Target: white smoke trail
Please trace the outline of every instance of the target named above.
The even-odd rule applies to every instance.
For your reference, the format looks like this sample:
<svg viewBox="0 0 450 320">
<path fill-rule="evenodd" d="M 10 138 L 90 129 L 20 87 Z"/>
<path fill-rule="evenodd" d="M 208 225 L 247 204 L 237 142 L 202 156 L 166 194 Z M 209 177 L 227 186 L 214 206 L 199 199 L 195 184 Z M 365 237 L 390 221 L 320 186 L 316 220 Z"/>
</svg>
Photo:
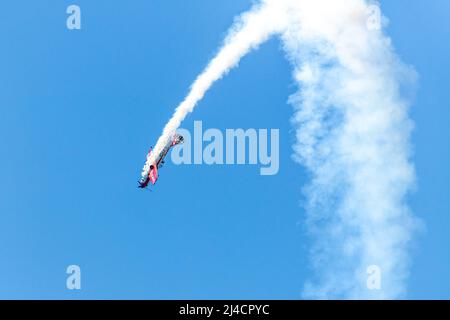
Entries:
<svg viewBox="0 0 450 320">
<path fill-rule="evenodd" d="M 297 130 L 297 142 L 295 146 L 295 158 L 309 169 L 312 175 L 312 182 L 306 189 L 308 220 L 308 228 L 314 240 L 311 256 L 313 266 L 318 275 L 315 283 L 308 283 L 305 289 L 305 296 L 320 298 L 396 298 L 404 295 L 408 266 L 407 246 L 416 223 L 405 204 L 405 196 L 414 183 L 414 170 L 409 160 L 409 138 L 412 124 L 408 117 L 408 103 L 401 98 L 402 81 L 414 78 L 414 73 L 406 67 L 396 58 L 389 39 L 379 30 L 368 30 L 367 23 L 369 5 L 363 0 L 317 1 L 292 1 L 293 9 L 290 16 L 299 24 L 291 24 L 283 35 L 286 52 L 295 69 L 294 76 L 299 85 L 299 92 L 290 98 L 295 110 L 293 123 Z M 377 266 L 381 272 L 381 290 L 367 290 L 367 268 L 373 265 Z"/>
<path fill-rule="evenodd" d="M 205 69 L 194 82 L 188 95 L 176 109 L 172 117 L 165 127 L 161 136 L 158 140 L 155 146 L 153 154 L 156 155 L 160 153 L 166 143 L 180 125 L 188 113 L 192 112 L 197 103 L 203 98 L 205 93 L 212 85 L 216 81 L 228 73 L 231 68 L 235 67 L 243 56 L 266 40 L 276 32 L 283 29 L 285 21 L 282 19 L 283 15 L 280 11 L 278 6 L 258 4 L 253 7 L 253 9 L 237 18 L 226 39 L 223 46 Z M 143 172 L 143 177 L 148 173 L 149 165 L 154 159 L 149 158 Z"/>
<path fill-rule="evenodd" d="M 408 104 L 401 97 L 402 83 L 415 75 L 397 59 L 389 40 L 381 30 L 368 30 L 367 24 L 369 4 L 364 0 L 266 0 L 241 17 L 235 24 L 221 50 L 195 82 L 187 98 L 182 102 L 165 128 L 154 150 L 159 150 L 213 83 L 234 67 L 242 56 L 276 33 L 281 36 L 286 54 L 294 68 L 294 77 L 300 91 L 289 99 L 295 111 L 292 121 L 297 131 L 297 142 L 294 147 L 295 158 L 311 172 L 312 181 L 305 190 L 308 229 L 313 240 L 311 255 L 312 265 L 317 275 L 316 279 L 305 286 L 305 296 L 317 298 L 397 298 L 404 294 L 408 267 L 407 248 L 416 222 L 410 213 L 405 202 L 407 193 L 414 183 L 415 173 L 409 158 L 409 138 L 412 124 L 408 117 Z M 376 265 L 381 272 L 381 290 L 369 290 L 366 285 L 368 266 Z"/>
</svg>

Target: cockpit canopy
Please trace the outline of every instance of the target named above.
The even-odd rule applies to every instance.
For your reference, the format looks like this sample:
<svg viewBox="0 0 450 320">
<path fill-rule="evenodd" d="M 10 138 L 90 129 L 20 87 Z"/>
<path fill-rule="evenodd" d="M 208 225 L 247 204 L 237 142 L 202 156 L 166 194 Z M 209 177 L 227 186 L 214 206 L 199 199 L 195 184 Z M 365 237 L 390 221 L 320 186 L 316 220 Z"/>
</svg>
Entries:
<svg viewBox="0 0 450 320">
<path fill-rule="evenodd" d="M 146 183 L 146 182 L 148 178 L 149 177 L 141 177 L 140 182 L 141 183 L 143 184 Z"/>
</svg>

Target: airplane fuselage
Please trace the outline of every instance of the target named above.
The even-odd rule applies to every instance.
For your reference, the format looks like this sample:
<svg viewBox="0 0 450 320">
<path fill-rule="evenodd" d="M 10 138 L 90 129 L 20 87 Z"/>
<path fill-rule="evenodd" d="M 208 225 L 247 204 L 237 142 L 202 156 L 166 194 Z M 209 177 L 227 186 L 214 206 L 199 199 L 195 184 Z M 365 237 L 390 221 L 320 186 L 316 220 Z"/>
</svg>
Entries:
<svg viewBox="0 0 450 320">
<path fill-rule="evenodd" d="M 151 148 L 147 156 L 147 160 L 143 173 L 142 177 L 139 182 L 139 188 L 146 188 L 150 182 L 154 185 L 158 177 L 158 169 L 161 168 L 164 163 L 164 159 L 167 155 L 170 149 L 174 146 L 180 144 L 184 142 L 184 138 L 178 134 L 174 134 L 172 138 L 166 144 L 160 153 L 156 157 L 155 159 L 152 159 L 152 151 Z M 151 161 L 150 164 L 148 161 Z"/>
</svg>

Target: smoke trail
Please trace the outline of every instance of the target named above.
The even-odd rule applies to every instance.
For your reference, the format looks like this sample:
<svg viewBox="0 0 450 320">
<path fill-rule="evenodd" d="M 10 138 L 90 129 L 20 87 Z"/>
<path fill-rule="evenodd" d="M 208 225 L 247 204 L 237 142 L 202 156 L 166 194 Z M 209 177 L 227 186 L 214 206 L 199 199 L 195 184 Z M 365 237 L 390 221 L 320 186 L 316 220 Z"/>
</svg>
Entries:
<svg viewBox="0 0 450 320">
<path fill-rule="evenodd" d="M 404 200 L 415 179 L 414 169 L 409 159 L 409 141 L 412 124 L 408 117 L 408 103 L 402 97 L 403 83 L 414 77 L 414 73 L 401 63 L 392 49 L 389 38 L 384 35 L 382 30 L 369 30 L 367 26 L 369 4 L 364 0 L 265 0 L 238 19 L 220 51 L 194 83 L 188 97 L 179 105 L 154 149 L 158 151 L 215 81 L 219 79 L 238 63 L 240 58 L 274 34 L 280 35 L 286 54 L 294 69 L 294 78 L 300 90 L 289 99 L 295 110 L 292 122 L 296 130 L 297 141 L 294 147 L 294 158 L 311 172 L 311 182 L 305 189 L 308 230 L 312 240 L 311 259 L 316 278 L 305 286 L 305 296 L 317 298 L 396 298 L 405 293 L 405 280 L 408 274 L 408 258 L 407 249 L 416 223 Z M 381 290 L 369 290 L 366 285 L 368 266 L 376 265 L 381 272 Z"/>
<path fill-rule="evenodd" d="M 412 124 L 408 117 L 408 104 L 401 96 L 402 83 L 414 77 L 414 73 L 401 63 L 395 55 L 388 38 L 379 30 L 367 29 L 368 4 L 363 0 L 323 1 L 291 1 L 296 4 L 291 12 L 291 19 L 300 23 L 290 25 L 283 35 L 283 40 L 288 57 L 294 67 L 294 76 L 300 91 L 289 99 L 295 110 L 292 121 L 297 131 L 297 142 L 294 147 L 296 159 L 310 170 L 312 177 L 311 183 L 305 190 L 308 228 L 314 241 L 311 252 L 312 264 L 318 276 L 315 282 L 308 283 L 305 289 L 305 296 L 320 298 L 340 297 L 349 298 L 395 298 L 404 295 L 408 266 L 407 247 L 416 223 L 405 204 L 405 196 L 414 183 L 414 170 L 409 160 L 409 140 Z M 373 265 L 377 266 L 381 272 L 381 290 L 367 290 L 367 268 Z"/>
<path fill-rule="evenodd" d="M 176 109 L 172 117 L 165 127 L 161 136 L 158 140 L 155 146 L 153 155 L 157 155 L 162 150 L 165 144 L 180 125 L 188 113 L 192 112 L 198 101 L 202 99 L 207 90 L 211 87 L 213 83 L 228 73 L 231 68 L 235 67 L 243 56 L 263 42 L 267 40 L 272 34 L 283 29 L 284 22 L 277 6 L 262 4 L 257 4 L 250 11 L 237 18 L 235 23 L 231 28 L 223 46 L 205 69 L 194 82 L 188 95 Z M 143 171 L 143 177 L 148 173 L 149 166 L 153 159 L 148 159 L 147 163 Z"/>
</svg>

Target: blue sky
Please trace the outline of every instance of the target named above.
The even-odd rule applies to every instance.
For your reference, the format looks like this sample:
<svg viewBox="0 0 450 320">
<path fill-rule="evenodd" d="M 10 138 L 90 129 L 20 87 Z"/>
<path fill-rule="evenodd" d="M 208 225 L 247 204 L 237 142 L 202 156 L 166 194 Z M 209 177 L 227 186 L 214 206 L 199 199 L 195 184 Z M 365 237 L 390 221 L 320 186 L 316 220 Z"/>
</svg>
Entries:
<svg viewBox="0 0 450 320">
<path fill-rule="evenodd" d="M 292 111 L 286 100 L 296 90 L 291 78 L 291 70 L 275 38 L 242 60 L 239 67 L 215 85 L 182 126 L 191 129 L 195 120 L 202 120 L 204 128 L 280 128 L 280 172 L 274 176 L 260 176 L 257 166 L 178 166 L 168 163 L 161 171 L 157 187 L 153 193 L 139 191 L 136 187 L 147 149 L 155 142 L 174 108 L 185 96 L 190 85 L 216 51 L 235 15 L 249 9 L 251 1 L 166 0 L 138 1 L 42 1 L 16 1 L 3 4 L 0 25 L 3 48 L 0 53 L 0 143 L 3 153 L 0 163 L 1 184 L 0 219 L 0 298 L 215 298 L 300 299 L 303 283 L 312 276 L 307 257 L 309 239 L 305 236 L 302 188 L 308 181 L 308 173 L 291 159 L 294 134 L 289 122 Z M 411 115 L 416 125 L 412 140 L 419 185 L 409 200 L 413 213 L 424 221 L 425 228 L 416 238 L 412 252 L 412 265 L 408 288 L 408 298 L 450 298 L 450 252 L 447 248 L 450 238 L 450 198 L 447 194 L 450 175 L 450 117 L 448 84 L 450 80 L 450 3 L 444 0 L 382 1 L 382 9 L 391 21 L 387 29 L 402 60 L 417 69 L 419 80 Z M 66 30 L 66 7 L 74 2 L 82 9 L 82 30 Z M 66 290 L 66 266 L 78 264 L 82 271 L 82 291 Z"/>
</svg>

